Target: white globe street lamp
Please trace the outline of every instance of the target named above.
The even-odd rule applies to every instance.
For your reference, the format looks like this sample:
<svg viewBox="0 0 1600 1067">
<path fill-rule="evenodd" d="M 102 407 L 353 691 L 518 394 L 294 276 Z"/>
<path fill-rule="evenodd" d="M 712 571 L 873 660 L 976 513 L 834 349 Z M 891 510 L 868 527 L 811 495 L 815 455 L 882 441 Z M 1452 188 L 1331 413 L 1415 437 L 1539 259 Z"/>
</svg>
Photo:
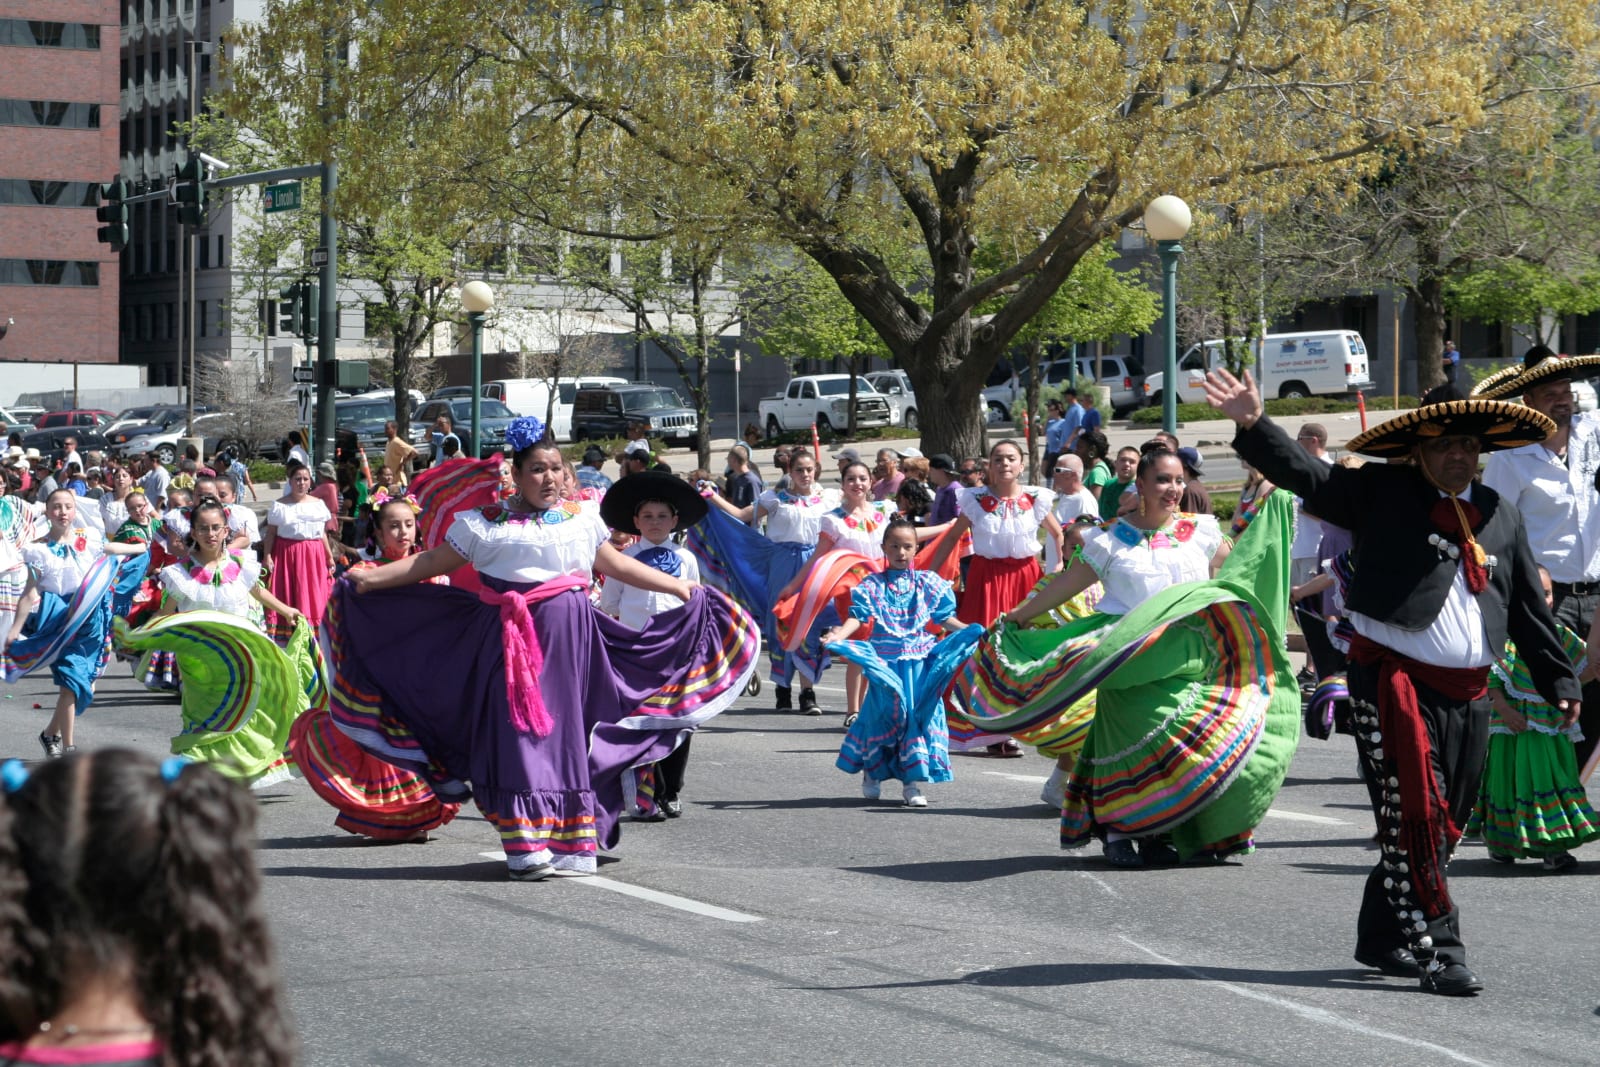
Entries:
<svg viewBox="0 0 1600 1067">
<path fill-rule="evenodd" d="M 1176 283 L 1178 259 L 1183 251 L 1180 242 L 1192 225 L 1192 216 L 1189 206 L 1180 197 L 1163 194 L 1149 203 L 1143 216 L 1147 234 L 1157 242 L 1163 275 L 1164 331 L 1163 427 L 1168 433 L 1175 432 L 1177 424 L 1176 412 L 1177 392 Z"/>
</svg>

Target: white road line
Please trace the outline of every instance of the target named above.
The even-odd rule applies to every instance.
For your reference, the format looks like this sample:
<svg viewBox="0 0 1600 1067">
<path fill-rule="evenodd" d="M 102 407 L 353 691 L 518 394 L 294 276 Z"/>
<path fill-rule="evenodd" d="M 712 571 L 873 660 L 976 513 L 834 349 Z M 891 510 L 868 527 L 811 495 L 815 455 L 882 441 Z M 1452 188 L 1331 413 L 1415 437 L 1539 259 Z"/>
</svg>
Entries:
<svg viewBox="0 0 1600 1067">
<path fill-rule="evenodd" d="M 1313 1022 L 1318 1022 L 1365 1036 L 1396 1042 L 1400 1044 L 1437 1053 L 1458 1062 L 1476 1067 L 1490 1067 L 1490 1065 L 1447 1047 L 1423 1040 L 1370 1027 L 1327 1010 L 1267 994 L 1230 982 L 1210 977 L 1202 969 L 1187 966 L 1165 956 L 1119 933 L 1119 939 L 1155 959 L 1241 997 L 1284 1009 Z"/>
<path fill-rule="evenodd" d="M 999 777 L 1014 781 L 1036 784 L 1042 784 L 1048 781 L 1047 776 L 1039 776 L 1009 773 L 1005 772 L 987 771 L 982 774 Z"/>
<path fill-rule="evenodd" d="M 692 899 L 616 881 L 599 876 L 592 876 L 566 880 L 572 883 L 591 886 L 691 913 L 726 921 L 740 923 L 751 923 L 763 921 L 762 917 L 723 908 Z M 503 851 L 480 852 L 481 857 L 502 861 L 506 858 Z"/>
<path fill-rule="evenodd" d="M 1291 821 L 1330 825 L 1347 826 L 1352 824 L 1347 821 L 1335 818 L 1273 808 L 1267 811 L 1265 815 Z"/>
<path fill-rule="evenodd" d="M 763 921 L 761 917 L 723 908 L 695 900 L 601 877 L 573 880 L 577 884 L 607 890 L 679 910 L 725 921 L 740 923 L 751 923 Z"/>
<path fill-rule="evenodd" d="M 1077 874 L 1088 879 L 1093 882 L 1110 896 L 1115 899 L 1122 899 L 1121 894 L 1109 883 L 1095 875 L 1086 871 L 1078 871 Z"/>
</svg>

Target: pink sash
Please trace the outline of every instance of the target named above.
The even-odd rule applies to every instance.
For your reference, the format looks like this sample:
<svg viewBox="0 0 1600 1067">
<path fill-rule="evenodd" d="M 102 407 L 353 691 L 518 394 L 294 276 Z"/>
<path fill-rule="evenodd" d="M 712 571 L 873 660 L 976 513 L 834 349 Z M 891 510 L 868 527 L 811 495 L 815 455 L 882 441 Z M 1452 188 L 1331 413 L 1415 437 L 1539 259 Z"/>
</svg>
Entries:
<svg viewBox="0 0 1600 1067">
<path fill-rule="evenodd" d="M 543 655 L 529 609 L 531 605 L 574 590 L 586 590 L 589 582 L 577 576 L 565 575 L 545 581 L 530 590 L 498 592 L 485 586 L 479 589 L 480 601 L 499 607 L 501 617 L 507 694 L 513 723 L 520 731 L 542 737 L 549 735 L 553 725 L 543 701 L 538 679 L 543 669 Z"/>
</svg>

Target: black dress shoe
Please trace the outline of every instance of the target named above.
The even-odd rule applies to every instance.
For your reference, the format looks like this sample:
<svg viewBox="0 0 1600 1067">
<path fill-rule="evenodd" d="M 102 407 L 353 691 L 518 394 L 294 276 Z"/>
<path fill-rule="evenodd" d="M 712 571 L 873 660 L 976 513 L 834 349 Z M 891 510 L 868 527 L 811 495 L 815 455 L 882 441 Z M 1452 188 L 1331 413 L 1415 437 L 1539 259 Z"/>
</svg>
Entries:
<svg viewBox="0 0 1600 1067">
<path fill-rule="evenodd" d="M 1446 996 L 1472 996 L 1483 990 L 1485 984 L 1463 963 L 1449 963 L 1439 969 L 1425 972 L 1421 979 L 1421 988 L 1424 992 Z"/>
<path fill-rule="evenodd" d="M 791 688 L 787 686 L 775 686 L 774 690 L 775 694 L 775 711 L 789 711 L 793 710 L 791 698 Z"/>
<path fill-rule="evenodd" d="M 1356 961 L 1366 967 L 1377 970 L 1388 976 L 1403 978 L 1420 978 L 1424 972 L 1410 950 L 1402 947 L 1383 952 L 1366 952 L 1358 950 L 1354 956 Z"/>
<path fill-rule="evenodd" d="M 1138 838 L 1137 847 L 1146 867 L 1176 867 L 1180 861 L 1178 852 L 1165 839 L 1154 837 Z"/>
<path fill-rule="evenodd" d="M 676 798 L 672 799 L 662 799 L 660 806 L 660 810 L 664 813 L 667 818 L 679 818 L 682 814 L 682 807 L 680 801 Z"/>
<path fill-rule="evenodd" d="M 1103 847 L 1103 855 L 1109 865 L 1121 868 L 1143 868 L 1146 862 L 1137 849 L 1134 840 L 1125 838 L 1114 841 L 1107 841 Z"/>
<path fill-rule="evenodd" d="M 818 704 L 814 690 L 810 687 L 803 687 L 801 691 L 799 701 L 799 710 L 801 714 L 809 716 L 819 716 L 823 714 Z"/>
</svg>

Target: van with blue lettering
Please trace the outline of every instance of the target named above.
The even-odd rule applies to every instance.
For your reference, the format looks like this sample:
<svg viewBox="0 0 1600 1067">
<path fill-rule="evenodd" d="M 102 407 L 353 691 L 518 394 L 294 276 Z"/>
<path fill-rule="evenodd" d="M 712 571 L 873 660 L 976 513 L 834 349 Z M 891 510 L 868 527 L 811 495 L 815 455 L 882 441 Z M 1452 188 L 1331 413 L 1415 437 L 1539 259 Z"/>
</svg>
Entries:
<svg viewBox="0 0 1600 1067">
<path fill-rule="evenodd" d="M 1245 353 L 1245 364 L 1256 374 L 1263 397 L 1300 398 L 1315 396 L 1348 396 L 1375 388 L 1370 375 L 1368 352 L 1360 333 L 1350 330 L 1331 330 L 1301 333 L 1268 334 L 1262 339 L 1259 368 L 1257 364 L 1257 345 L 1240 338 L 1234 341 L 1235 354 Z M 1178 401 L 1204 403 L 1203 378 L 1206 373 L 1224 365 L 1224 341 L 1216 339 L 1191 346 L 1178 362 Z M 1146 375 L 1144 389 L 1147 403 L 1161 404 L 1165 374 L 1158 372 Z"/>
</svg>

